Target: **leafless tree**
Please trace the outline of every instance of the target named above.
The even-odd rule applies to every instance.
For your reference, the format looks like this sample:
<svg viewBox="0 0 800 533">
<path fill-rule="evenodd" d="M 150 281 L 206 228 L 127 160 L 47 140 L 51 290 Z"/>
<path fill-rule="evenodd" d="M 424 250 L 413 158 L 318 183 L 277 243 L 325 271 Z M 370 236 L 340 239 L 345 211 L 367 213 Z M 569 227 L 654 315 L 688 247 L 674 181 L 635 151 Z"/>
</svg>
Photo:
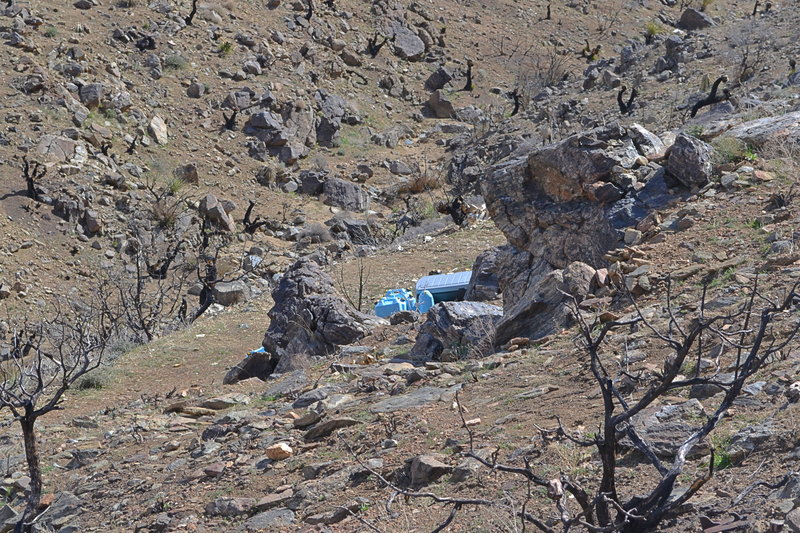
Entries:
<svg viewBox="0 0 800 533">
<path fill-rule="evenodd" d="M 585 487 L 564 472 L 557 478 L 544 477 L 526 459 L 523 467 L 499 462 L 499 449 L 488 458 L 473 451 L 475 436 L 465 421 L 461 410 L 462 425 L 469 435 L 470 449 L 464 454 L 497 472 L 519 475 L 529 481 L 528 497 L 521 509 L 496 500 L 442 497 L 431 493 L 412 492 L 375 474 L 379 480 L 394 491 L 387 506 L 400 494 L 410 498 L 426 498 L 449 507 L 451 512 L 443 524 L 451 523 L 456 512 L 465 505 L 502 507 L 520 520 L 544 532 L 569 531 L 640 533 L 657 527 L 665 517 L 691 499 L 713 476 L 715 464 L 713 447 L 708 468 L 695 477 L 684 491 L 675 496 L 674 489 L 686 467 L 687 457 L 694 447 L 712 433 L 751 377 L 770 363 L 781 358 L 796 339 L 800 323 L 797 314 L 800 303 L 799 283 L 783 289 L 784 294 L 778 299 L 760 290 L 757 280 L 749 287 L 743 302 L 733 312 L 708 316 L 705 287 L 695 316 L 680 318 L 676 315 L 668 283 L 664 326 L 656 325 L 640 311 L 630 320 L 603 322 L 598 317 L 590 321 L 575 305 L 573 309 L 580 331 L 577 341 L 587 353 L 589 369 L 600 391 L 602 410 L 597 432 L 589 436 L 571 432 L 559 422 L 555 429 L 541 431 L 580 447 L 595 448 L 602 466 L 593 488 Z M 636 429 L 636 417 L 665 397 L 699 385 L 718 387 L 721 392 L 710 415 L 699 421 L 684 440 L 677 443 L 675 457 L 668 463 L 657 455 L 646 434 Z M 668 351 L 662 371 L 638 377 L 640 390 L 634 395 L 619 389 L 620 370 L 607 346 L 611 333 L 635 326 L 650 332 L 650 338 Z M 639 494 L 625 495 L 618 478 L 620 442 L 623 438 L 644 457 L 644 461 L 653 471 L 654 487 Z M 544 488 L 556 507 L 555 516 L 545 519 L 528 512 L 525 508 L 530 500 L 530 485 Z M 719 355 L 715 371 L 702 371 L 701 358 L 708 357 L 712 347 L 720 344 L 729 348 Z M 718 373 L 720 368 L 733 368 L 732 376 Z"/>
<path fill-rule="evenodd" d="M 362 257 L 357 257 L 357 273 L 354 285 L 346 280 L 350 277 L 345 274 L 345 270 L 343 265 L 340 266 L 338 279 L 339 289 L 343 296 L 349 304 L 359 311 L 362 311 L 365 295 L 364 297 L 365 288 L 369 281 L 371 272 L 370 267 L 365 265 Z"/>
<path fill-rule="evenodd" d="M 514 89 L 518 94 L 522 108 L 527 107 L 530 99 L 542 90 L 556 85 L 568 76 L 569 68 L 567 56 L 560 53 L 555 46 L 540 54 L 530 55 L 524 53 L 517 58 L 519 66 L 516 76 Z"/>
<path fill-rule="evenodd" d="M 115 316 L 111 309 L 95 301 L 88 304 L 55 300 L 49 308 L 53 310 L 53 315 L 34 322 L 22 318 L 13 325 L 13 339 L 10 354 L 0 365 L 0 409 L 7 409 L 20 425 L 30 480 L 30 495 L 26 506 L 15 531 L 30 531 L 32 520 L 40 502 L 43 484 L 36 439 L 35 425 L 39 417 L 60 408 L 65 392 L 80 378 L 100 365 L 113 330 L 112 326 Z"/>
<path fill-rule="evenodd" d="M 178 260 L 181 248 L 187 244 L 183 240 L 170 246 L 158 260 L 152 257 L 152 249 L 142 244 L 140 240 L 134 240 L 135 248 L 132 252 L 130 269 L 108 270 L 102 282 L 101 295 L 121 306 L 120 320 L 117 324 L 118 333 L 132 338 L 137 343 L 149 342 L 160 336 L 164 332 L 186 322 L 186 305 L 183 299 L 191 270 L 187 268 L 184 260 Z"/>
</svg>

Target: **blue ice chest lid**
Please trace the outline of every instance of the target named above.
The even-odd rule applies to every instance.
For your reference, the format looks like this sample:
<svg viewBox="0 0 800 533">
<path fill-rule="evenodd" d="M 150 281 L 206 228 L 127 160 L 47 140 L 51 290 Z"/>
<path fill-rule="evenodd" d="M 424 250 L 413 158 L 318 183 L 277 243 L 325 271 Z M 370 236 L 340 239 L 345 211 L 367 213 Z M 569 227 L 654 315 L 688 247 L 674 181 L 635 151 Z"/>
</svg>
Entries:
<svg viewBox="0 0 800 533">
<path fill-rule="evenodd" d="M 468 287 L 471 277 L 472 271 L 465 271 L 449 274 L 432 275 L 423 277 L 417 282 L 415 289 L 417 294 L 425 290 L 433 292 L 444 290 L 455 290 Z"/>
</svg>

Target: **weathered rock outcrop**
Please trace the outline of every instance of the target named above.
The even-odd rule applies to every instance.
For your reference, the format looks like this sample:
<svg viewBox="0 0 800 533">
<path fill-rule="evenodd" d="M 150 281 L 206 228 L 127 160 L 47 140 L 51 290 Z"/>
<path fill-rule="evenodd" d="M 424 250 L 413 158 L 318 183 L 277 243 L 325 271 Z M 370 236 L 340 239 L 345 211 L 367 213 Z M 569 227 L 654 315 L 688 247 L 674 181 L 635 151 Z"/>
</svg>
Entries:
<svg viewBox="0 0 800 533">
<path fill-rule="evenodd" d="M 221 202 L 212 194 L 208 194 L 199 202 L 199 211 L 203 217 L 224 231 L 232 232 L 235 231 L 235 223 L 232 216 L 225 210 L 225 205 Z"/>
<path fill-rule="evenodd" d="M 800 110 L 782 115 L 762 118 L 743 123 L 727 131 L 723 136 L 734 137 L 756 147 L 760 147 L 770 141 L 800 143 Z"/>
<path fill-rule="evenodd" d="M 370 327 L 381 320 L 359 312 L 337 293 L 331 278 L 314 261 L 300 260 L 290 267 L 271 294 L 276 305 L 269 311 L 270 323 L 263 344 L 267 352 L 280 356 L 276 372 L 290 366 L 292 356 L 300 354 L 312 356 L 325 356 L 335 352 L 337 346 L 350 344 L 362 338 L 368 333 Z"/>
<path fill-rule="evenodd" d="M 514 336 L 540 337 L 551 333 L 564 326 L 570 315 L 565 291 L 580 299 L 589 293 L 594 268 L 603 265 L 603 254 L 621 242 L 621 229 L 634 224 L 654 208 L 662 207 L 674 197 L 667 193 L 663 169 L 645 159 L 662 149 L 655 137 L 638 125 L 630 132 L 617 123 L 566 138 L 567 139 L 495 165 L 480 183 L 489 213 L 511 246 L 501 248 L 496 267 L 504 300 L 504 316 L 497 326 L 495 345 L 501 345 Z"/>
<path fill-rule="evenodd" d="M 452 360 L 468 356 L 481 355 L 491 347 L 496 323 L 502 317 L 502 311 L 499 307 L 479 302 L 457 301 L 455 302 L 441 302 L 430 309 L 427 313 L 426 321 L 420 327 L 416 342 L 410 353 L 411 357 L 419 359 L 436 359 L 447 356 Z"/>
</svg>

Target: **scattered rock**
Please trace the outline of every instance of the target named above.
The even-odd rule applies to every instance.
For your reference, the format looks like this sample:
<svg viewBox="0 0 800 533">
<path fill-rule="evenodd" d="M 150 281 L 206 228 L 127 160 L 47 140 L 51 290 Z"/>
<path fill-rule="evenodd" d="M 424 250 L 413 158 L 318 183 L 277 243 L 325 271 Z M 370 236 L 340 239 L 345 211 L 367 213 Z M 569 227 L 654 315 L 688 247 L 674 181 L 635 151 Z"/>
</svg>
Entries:
<svg viewBox="0 0 800 533">
<path fill-rule="evenodd" d="M 286 442 L 282 442 L 269 446 L 265 451 L 267 457 L 272 460 L 277 461 L 289 458 L 293 455 L 293 450 Z"/>
<path fill-rule="evenodd" d="M 150 133 L 158 144 L 163 145 L 167 144 L 169 141 L 167 126 L 164 120 L 160 116 L 156 115 L 151 120 L 149 126 L 149 131 Z"/>
<path fill-rule="evenodd" d="M 419 488 L 434 482 L 443 476 L 452 472 L 453 468 L 442 462 L 436 457 L 432 455 L 420 455 L 409 461 L 409 470 L 412 488 Z"/>
</svg>

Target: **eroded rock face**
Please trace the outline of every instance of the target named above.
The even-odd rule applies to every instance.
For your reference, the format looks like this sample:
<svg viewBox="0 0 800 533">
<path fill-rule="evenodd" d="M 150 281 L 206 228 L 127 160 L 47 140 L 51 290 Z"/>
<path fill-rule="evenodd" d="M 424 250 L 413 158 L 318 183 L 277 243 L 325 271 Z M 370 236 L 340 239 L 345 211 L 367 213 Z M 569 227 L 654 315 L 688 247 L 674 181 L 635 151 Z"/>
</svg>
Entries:
<svg viewBox="0 0 800 533">
<path fill-rule="evenodd" d="M 563 292 L 574 294 L 579 300 L 589 293 L 594 268 L 604 265 L 603 255 L 621 242 L 623 228 L 634 224 L 651 210 L 668 202 L 663 174 L 640 165 L 663 148 L 657 138 L 639 125 L 629 131 L 617 123 L 566 138 L 565 140 L 494 165 L 481 182 L 481 188 L 491 217 L 508 240 L 510 246 L 501 248 L 495 262 L 504 303 L 504 316 L 497 326 L 495 345 L 499 346 L 516 336 L 535 338 L 547 335 L 566 325 L 570 317 L 569 302 Z"/>
<path fill-rule="evenodd" d="M 607 206 L 601 191 L 610 185 L 619 189 L 621 196 L 627 193 L 612 182 L 614 168 L 631 169 L 639 155 L 633 142 L 620 125 L 613 124 L 587 133 L 572 136 L 558 143 L 544 147 L 527 155 L 496 165 L 482 184 L 482 189 L 490 215 L 512 245 L 521 250 L 529 251 L 535 258 L 542 258 L 556 268 L 562 268 L 572 261 L 577 260 L 599 265 L 604 253 L 615 244 L 617 237 L 606 217 Z"/>
<path fill-rule="evenodd" d="M 725 133 L 724 137 L 734 137 L 756 147 L 760 147 L 769 142 L 779 142 L 796 143 L 800 142 L 800 110 L 782 115 L 762 118 L 746 122 L 734 127 Z"/>
<path fill-rule="evenodd" d="M 337 293 L 331 278 L 314 261 L 300 260 L 288 270 L 272 293 L 276 305 L 269 311 L 270 323 L 263 344 L 267 351 L 280 357 L 276 370 L 281 373 L 281 368 L 289 363 L 286 357 L 301 354 L 313 356 L 325 356 L 335 352 L 337 346 L 350 344 L 364 337 L 372 326 L 380 320 L 359 312 Z"/>
</svg>

